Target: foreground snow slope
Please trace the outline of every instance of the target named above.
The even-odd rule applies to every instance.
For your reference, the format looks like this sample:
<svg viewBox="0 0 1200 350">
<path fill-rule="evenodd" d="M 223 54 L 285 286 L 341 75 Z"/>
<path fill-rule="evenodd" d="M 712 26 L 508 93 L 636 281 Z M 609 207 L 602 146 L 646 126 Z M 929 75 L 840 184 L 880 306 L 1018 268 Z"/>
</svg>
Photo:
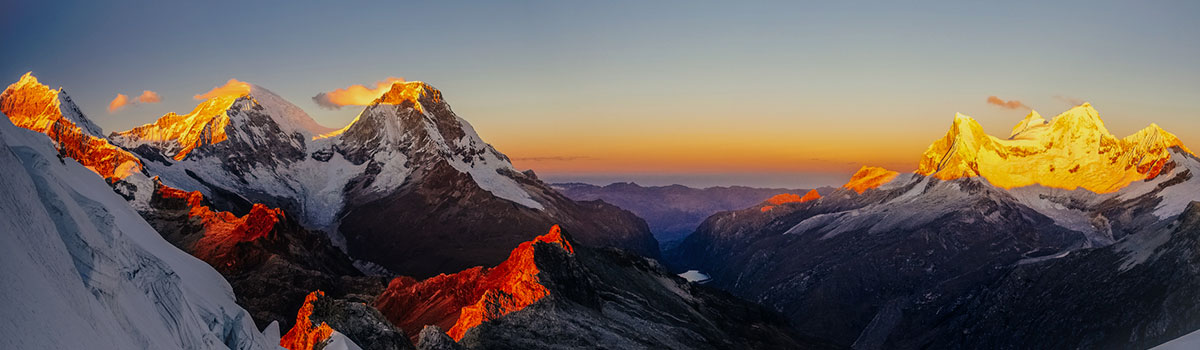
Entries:
<svg viewBox="0 0 1200 350">
<path fill-rule="evenodd" d="M 255 329 L 248 314 L 235 304 L 233 293 L 224 279 L 211 267 L 166 243 L 144 220 L 95 173 L 69 158 L 60 158 L 47 136 L 14 126 L 7 117 L 0 117 L 0 194 L 0 233 L 6 242 L 0 245 L 0 311 L 0 348 L 11 349 L 274 349 L 274 345 Z"/>
</svg>

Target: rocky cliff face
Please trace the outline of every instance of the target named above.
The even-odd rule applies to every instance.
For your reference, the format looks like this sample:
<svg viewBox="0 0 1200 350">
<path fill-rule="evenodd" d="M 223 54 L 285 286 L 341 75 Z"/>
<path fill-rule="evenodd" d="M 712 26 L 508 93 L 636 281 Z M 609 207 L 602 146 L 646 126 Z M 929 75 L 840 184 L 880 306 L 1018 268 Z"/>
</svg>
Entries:
<svg viewBox="0 0 1200 350">
<path fill-rule="evenodd" d="M 937 317 L 911 320 L 925 325 L 927 330 L 917 337 L 896 337 L 895 343 L 903 347 L 1019 349 L 1032 347 L 1069 349 L 1082 348 L 1149 348 L 1200 329 L 1200 305 L 1196 301 L 1200 292 L 1200 204 L 1194 201 L 1177 219 L 1162 222 L 1107 247 L 1082 250 L 1064 256 L 1014 266 L 1003 277 L 979 292 L 951 302 L 936 297 L 920 307 L 927 308 L 937 305 L 955 305 L 937 312 L 919 311 Z"/>
<path fill-rule="evenodd" d="M 289 327 L 297 309 L 312 290 L 329 290 L 336 296 L 377 293 L 384 286 L 381 279 L 363 276 L 348 257 L 330 243 L 323 233 L 305 229 L 281 210 L 257 204 L 243 216 L 213 209 L 200 192 L 185 192 L 159 184 L 147 207 L 140 213 L 164 237 L 175 246 L 203 260 L 221 272 L 230 282 L 239 297 L 239 304 L 249 310 L 258 326 L 263 327 L 274 321 L 279 321 L 283 327 Z"/>
<path fill-rule="evenodd" d="M 280 338 L 280 345 L 290 350 L 307 350 L 327 348 L 334 342 L 344 341 L 364 350 L 394 350 L 415 349 L 403 331 L 392 325 L 375 309 L 361 302 L 343 300 L 326 296 L 323 291 L 314 291 L 306 296 L 303 304 L 297 313 L 295 325 Z"/>
</svg>

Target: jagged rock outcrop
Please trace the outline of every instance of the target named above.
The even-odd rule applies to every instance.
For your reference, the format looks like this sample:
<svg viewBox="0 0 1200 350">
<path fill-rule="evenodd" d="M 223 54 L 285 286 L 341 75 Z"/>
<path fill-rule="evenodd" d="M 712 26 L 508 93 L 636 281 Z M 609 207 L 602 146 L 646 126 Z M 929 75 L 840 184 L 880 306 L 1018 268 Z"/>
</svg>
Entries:
<svg viewBox="0 0 1200 350">
<path fill-rule="evenodd" d="M 280 345 L 291 350 L 303 350 L 318 349 L 334 340 L 335 333 L 342 335 L 362 350 L 391 350 L 414 349 L 412 344 L 402 330 L 397 329 L 375 309 L 361 302 L 349 301 L 326 296 L 323 291 L 314 291 L 306 296 L 304 303 L 297 314 L 295 325 L 280 339 Z"/>
<path fill-rule="evenodd" d="M 423 328 L 419 335 L 419 341 L 417 345 L 417 349 L 422 350 L 461 350 L 463 349 L 454 339 L 450 337 L 439 327 L 435 325 L 428 325 Z"/>
<path fill-rule="evenodd" d="M 210 264 L 228 278 L 239 298 L 239 304 L 251 311 L 255 321 L 262 327 L 273 321 L 280 321 L 282 327 L 291 327 L 292 316 L 310 291 L 317 290 L 331 291 L 337 296 L 358 294 L 373 295 L 383 288 L 383 279 L 364 276 L 345 254 L 332 245 L 323 233 L 307 230 L 281 210 L 256 203 L 246 215 L 238 216 L 230 212 L 214 210 L 199 191 L 185 192 L 157 183 L 155 192 L 141 214 L 171 243 Z"/>
<path fill-rule="evenodd" d="M 504 263 L 489 269 L 475 268 L 451 275 L 442 275 L 418 282 L 410 278 L 396 278 L 375 302 L 380 310 L 402 328 L 430 332 L 425 326 L 431 324 L 443 329 L 464 348 L 532 348 L 565 347 L 703 349 L 708 348 L 820 348 L 831 346 L 821 341 L 794 336 L 782 319 L 754 305 L 674 276 L 652 260 L 611 249 L 597 249 L 572 244 L 569 236 L 556 227 L 549 233 L 519 245 Z"/>
</svg>

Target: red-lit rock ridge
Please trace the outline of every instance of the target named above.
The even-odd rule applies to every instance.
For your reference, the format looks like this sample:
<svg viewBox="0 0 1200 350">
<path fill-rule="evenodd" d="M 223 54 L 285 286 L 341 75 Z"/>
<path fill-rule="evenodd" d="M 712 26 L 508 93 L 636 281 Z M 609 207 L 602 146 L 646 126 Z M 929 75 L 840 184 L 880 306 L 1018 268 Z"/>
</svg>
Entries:
<svg viewBox="0 0 1200 350">
<path fill-rule="evenodd" d="M 258 326 L 263 327 L 273 321 L 279 321 L 284 330 L 291 326 L 291 319 L 306 295 L 315 290 L 322 290 L 336 298 L 349 294 L 376 295 L 387 286 L 384 278 L 368 278 L 354 267 L 351 259 L 333 245 L 324 233 L 306 229 L 282 210 L 255 203 L 241 213 L 223 211 L 199 192 L 186 192 L 158 183 L 157 178 L 147 208 L 141 209 L 141 214 L 168 242 L 213 266 L 229 281 L 238 297 L 238 303 L 248 310 Z"/>
<path fill-rule="evenodd" d="M 455 340 L 461 339 L 466 331 L 482 323 L 522 309 L 551 293 L 539 281 L 539 270 L 534 261 L 534 244 L 554 244 L 569 254 L 574 254 L 574 248 L 562 235 L 560 228 L 556 225 L 546 234 L 521 244 L 511 252 L 509 258 L 494 268 L 475 267 L 455 274 L 437 276 L 418 282 L 411 278 L 403 277 L 394 279 L 383 294 L 376 300 L 376 307 L 408 334 L 416 335 L 426 325 L 435 325 L 448 330 L 447 334 Z"/>
<path fill-rule="evenodd" d="M 803 196 L 800 196 L 795 194 L 787 193 L 777 194 L 766 201 L 770 204 L 763 206 L 760 210 L 763 212 L 767 212 L 771 210 L 776 206 L 791 203 L 803 203 L 821 198 L 821 196 L 815 189 L 808 192 Z"/>
<path fill-rule="evenodd" d="M 320 291 L 314 291 L 307 296 L 303 305 L 297 313 L 295 325 L 281 338 L 279 345 L 290 350 L 311 350 L 329 340 L 334 330 L 326 323 L 315 324 L 310 320 L 315 308 L 314 304 L 319 297 L 324 297 L 324 292 Z"/>
<path fill-rule="evenodd" d="M 261 204 L 254 204 L 248 214 L 240 217 L 226 211 L 215 211 L 205 204 L 203 195 L 199 191 L 190 192 L 179 190 L 157 183 L 153 200 L 169 202 L 184 202 L 188 207 L 188 220 L 200 226 L 202 234 L 198 237 L 187 251 L 222 271 L 238 271 L 243 269 L 243 265 L 260 263 L 268 257 L 262 252 L 240 244 L 271 237 L 277 224 L 285 217 L 282 210 L 271 208 Z"/>
<path fill-rule="evenodd" d="M 132 174 L 142 172 L 142 162 L 130 153 L 109 143 L 101 134 L 101 129 L 87 119 L 61 88 L 54 90 L 40 83 L 30 72 L 23 75 L 19 81 L 8 86 L 0 96 L 0 111 L 7 115 L 15 125 L 45 134 L 53 140 L 62 155 L 73 158 L 110 181 L 120 180 Z"/>
</svg>

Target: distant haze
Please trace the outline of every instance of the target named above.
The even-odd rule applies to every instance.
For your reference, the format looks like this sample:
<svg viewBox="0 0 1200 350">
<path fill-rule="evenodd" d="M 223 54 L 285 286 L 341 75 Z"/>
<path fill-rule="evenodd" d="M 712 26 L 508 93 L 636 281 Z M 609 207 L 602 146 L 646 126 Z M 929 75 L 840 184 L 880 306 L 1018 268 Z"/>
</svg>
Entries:
<svg viewBox="0 0 1200 350">
<path fill-rule="evenodd" d="M 783 188 L 802 188 L 809 189 L 827 186 L 836 187 L 843 185 L 849 180 L 852 172 L 842 174 L 826 173 L 719 173 L 685 174 L 627 173 L 580 174 L 576 173 L 553 173 L 543 174 L 539 172 L 538 176 L 542 180 L 549 183 L 564 183 L 573 182 L 584 183 L 601 186 L 619 182 L 631 182 L 644 186 L 667 186 L 677 184 L 695 188 L 704 188 L 718 186 L 737 186 Z"/>
</svg>

